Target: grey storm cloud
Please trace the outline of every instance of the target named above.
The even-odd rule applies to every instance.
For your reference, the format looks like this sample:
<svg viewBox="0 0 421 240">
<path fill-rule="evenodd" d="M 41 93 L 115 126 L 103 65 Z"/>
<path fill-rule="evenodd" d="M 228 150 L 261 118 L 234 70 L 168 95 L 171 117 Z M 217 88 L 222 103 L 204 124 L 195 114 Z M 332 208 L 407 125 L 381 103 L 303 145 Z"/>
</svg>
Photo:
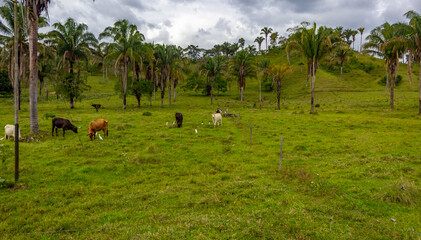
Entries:
<svg viewBox="0 0 421 240">
<path fill-rule="evenodd" d="M 380 25 L 387 21 L 393 23 L 406 20 L 402 15 L 409 10 L 421 11 L 421 1 L 407 0 L 351 0 L 267 0 L 263 1 L 249 0 L 215 0 L 211 1 L 191 0 L 157 0 L 153 1 L 139 0 L 98 0 L 94 1 L 80 0 L 56 0 L 51 3 L 49 10 L 50 23 L 63 22 L 70 17 L 89 26 L 89 30 L 97 35 L 107 27 L 113 25 L 116 20 L 127 19 L 132 23 L 137 25 L 139 29 L 145 36 L 147 41 L 181 45 L 183 47 L 192 44 L 205 48 L 210 48 L 215 44 L 219 44 L 226 41 L 233 42 L 242 37 L 246 40 L 246 45 L 254 43 L 254 39 L 260 35 L 260 30 L 264 27 L 270 27 L 286 37 L 286 29 L 298 25 L 303 21 L 316 22 L 319 26 L 323 25 L 331 27 L 341 26 L 345 29 L 349 28 L 354 29 L 365 27 L 365 34 L 375 27 Z"/>
</svg>

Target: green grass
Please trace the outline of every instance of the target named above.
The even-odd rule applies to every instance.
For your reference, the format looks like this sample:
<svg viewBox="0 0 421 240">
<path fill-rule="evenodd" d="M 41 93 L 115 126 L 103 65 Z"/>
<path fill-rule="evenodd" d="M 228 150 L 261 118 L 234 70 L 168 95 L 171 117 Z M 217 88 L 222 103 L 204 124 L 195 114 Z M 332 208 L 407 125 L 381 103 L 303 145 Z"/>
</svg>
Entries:
<svg viewBox="0 0 421 240">
<path fill-rule="evenodd" d="M 76 102 L 74 110 L 69 110 L 67 102 L 60 100 L 41 101 L 38 108 L 41 135 L 30 142 L 21 142 L 20 180 L 16 185 L 0 188 L 0 239 L 185 239 L 286 239 L 421 239 L 421 150 L 420 118 L 418 114 L 418 83 L 408 84 L 404 65 L 399 68 L 404 81 L 396 90 L 396 110 L 389 110 L 388 92 L 376 82 L 382 73 L 378 68 L 372 75 L 353 70 L 340 79 L 334 74 L 318 70 L 316 84 L 317 114 L 309 115 L 310 91 L 305 86 L 305 67 L 301 73 L 298 65 L 285 80 L 280 110 L 275 110 L 276 101 L 274 93 L 264 93 L 263 109 L 258 109 L 258 96 L 256 79 L 248 82 L 244 102 L 237 101 L 239 94 L 237 90 L 216 97 L 214 106 L 210 106 L 210 98 L 187 92 L 178 92 L 176 102 L 169 108 L 167 97 L 163 109 L 158 98 L 150 107 L 148 99 L 143 99 L 141 108 L 137 108 L 135 98 L 130 95 L 127 110 L 122 110 L 122 99 L 113 92 L 114 82 L 100 83 L 101 75 L 90 77 L 91 91 L 86 93 L 82 102 Z M 67 118 L 80 127 L 78 135 L 68 130 L 65 138 L 51 136 L 51 120 L 43 119 L 44 113 L 52 113 L 59 117 Z M 90 121 L 99 118 L 109 119 L 109 138 L 89 142 L 87 128 Z M 241 120 L 223 118 L 223 126 L 214 128 L 209 125 L 210 115 L 218 106 L 241 115 Z M 11 99 L 0 99 L 0 126 L 14 122 L 13 107 Z M 13 184 L 14 165 L 13 152 L 9 151 L 6 161 L 0 164 L 0 177 Z M 23 138 L 29 136 L 29 105 L 23 102 L 20 118 Z M 184 114 L 183 128 L 171 127 L 176 111 Z M 278 172 L 280 137 L 284 136 L 282 172 Z M 4 149 L 13 148 L 13 142 L 3 140 Z M 102 104 L 104 108 L 96 112 L 92 103 Z M 253 143 L 250 144 L 250 124 L 253 124 Z M 143 112 L 150 112 L 152 116 L 144 116 Z"/>
</svg>

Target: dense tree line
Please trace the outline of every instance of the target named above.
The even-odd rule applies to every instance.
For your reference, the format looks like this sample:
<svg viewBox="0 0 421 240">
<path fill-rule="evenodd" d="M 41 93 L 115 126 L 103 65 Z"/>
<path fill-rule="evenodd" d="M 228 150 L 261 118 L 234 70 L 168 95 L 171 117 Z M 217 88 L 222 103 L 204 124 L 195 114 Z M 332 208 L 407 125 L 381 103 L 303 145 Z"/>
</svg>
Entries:
<svg viewBox="0 0 421 240">
<path fill-rule="evenodd" d="M 334 59 L 340 67 L 340 77 L 342 77 L 344 63 L 353 53 L 372 54 L 385 60 L 386 84 L 390 91 L 390 105 L 394 109 L 394 88 L 400 59 L 408 53 L 408 75 L 412 82 L 411 63 L 416 60 L 421 66 L 421 15 L 413 10 L 405 13 L 409 23 L 384 24 L 372 30 L 363 45 L 364 28 L 353 29 L 331 28 L 303 22 L 298 26 L 287 29 L 288 36 L 283 36 L 269 27 L 262 28 L 260 34 L 254 41 L 258 47 L 251 45 L 246 46 L 244 38 L 240 38 L 238 42 L 217 44 L 209 49 L 202 49 L 192 44 L 184 48 L 173 45 L 146 43 L 145 37 L 135 25 L 126 20 L 120 20 L 108 27 L 97 37 L 90 33 L 87 25 L 70 18 L 65 21 L 52 24 L 53 30 L 45 34 L 38 34 L 38 28 L 50 25 L 46 18 L 41 16 L 49 4 L 48 0 L 30 0 L 18 2 L 19 11 L 15 17 L 13 10 L 13 1 L 5 1 L 0 8 L 0 68 L 8 73 L 11 83 L 14 83 L 13 60 L 18 58 L 20 87 L 23 84 L 29 85 L 31 132 L 38 133 L 37 112 L 37 102 L 47 81 L 55 90 L 59 96 L 68 100 L 70 109 L 74 107 L 74 103 L 88 87 L 86 79 L 88 75 L 94 71 L 101 71 L 104 83 L 110 73 L 119 77 L 119 88 L 123 96 L 123 108 L 126 108 L 127 93 L 135 96 L 140 106 L 140 96 L 156 97 L 156 91 L 161 90 L 161 106 L 164 106 L 165 89 L 168 89 L 169 106 L 176 101 L 176 89 L 180 82 L 185 81 L 185 87 L 195 90 L 200 90 L 210 96 L 210 103 L 213 104 L 214 88 L 220 91 L 226 91 L 236 79 L 240 93 L 240 101 L 244 100 L 244 91 L 247 79 L 255 78 L 259 80 L 259 100 L 261 108 L 261 95 L 262 85 L 275 90 L 279 106 L 282 78 L 292 70 L 289 66 L 291 53 L 299 54 L 307 68 L 307 83 L 311 90 L 311 114 L 314 111 L 316 74 L 318 69 L 327 59 Z M 285 50 L 288 56 L 284 63 L 271 63 L 265 55 Z M 16 17 L 18 22 L 18 56 L 13 54 L 14 21 Z M 355 51 L 355 43 L 358 32 L 360 36 L 360 48 Z M 421 74 L 419 74 L 420 90 L 420 103 L 419 114 L 421 114 Z M 265 51 L 261 46 L 265 41 Z M 257 55 L 261 62 L 257 62 Z"/>
</svg>

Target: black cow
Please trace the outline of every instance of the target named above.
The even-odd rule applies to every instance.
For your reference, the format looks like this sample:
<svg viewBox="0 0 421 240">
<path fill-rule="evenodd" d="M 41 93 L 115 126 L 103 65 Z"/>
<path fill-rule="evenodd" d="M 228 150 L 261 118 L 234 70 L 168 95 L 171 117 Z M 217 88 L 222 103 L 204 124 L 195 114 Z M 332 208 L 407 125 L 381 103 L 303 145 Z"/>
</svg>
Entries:
<svg viewBox="0 0 421 240">
<path fill-rule="evenodd" d="M 71 124 L 69 120 L 61 118 L 56 118 L 52 119 L 52 136 L 54 136 L 54 128 L 55 130 L 56 136 L 58 136 L 57 130 L 58 128 L 62 128 L 63 130 L 63 138 L 65 135 L 65 130 L 71 130 L 76 133 L 78 133 L 77 128 Z"/>
<path fill-rule="evenodd" d="M 178 127 L 180 128 L 182 126 L 183 116 L 181 113 L 176 113 L 175 116 L 177 124 Z"/>
</svg>

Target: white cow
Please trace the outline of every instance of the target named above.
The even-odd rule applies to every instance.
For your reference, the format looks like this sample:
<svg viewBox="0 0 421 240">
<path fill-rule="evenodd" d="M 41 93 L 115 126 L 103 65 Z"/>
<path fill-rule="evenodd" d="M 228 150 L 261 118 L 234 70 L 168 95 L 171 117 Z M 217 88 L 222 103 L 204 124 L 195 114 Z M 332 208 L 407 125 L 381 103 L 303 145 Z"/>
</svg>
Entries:
<svg viewBox="0 0 421 240">
<path fill-rule="evenodd" d="M 220 122 L 220 123 L 222 127 L 222 117 L 221 113 L 214 113 L 216 114 L 212 114 L 212 120 L 214 124 L 214 128 L 216 125 L 216 124 Z"/>
<path fill-rule="evenodd" d="M 5 136 L 2 138 L 0 140 L 3 140 L 5 138 L 7 139 L 11 137 L 15 137 L 15 126 L 13 125 L 8 124 L 6 125 L 5 126 Z M 20 128 L 19 131 L 19 140 L 22 140 L 20 132 Z"/>
</svg>

